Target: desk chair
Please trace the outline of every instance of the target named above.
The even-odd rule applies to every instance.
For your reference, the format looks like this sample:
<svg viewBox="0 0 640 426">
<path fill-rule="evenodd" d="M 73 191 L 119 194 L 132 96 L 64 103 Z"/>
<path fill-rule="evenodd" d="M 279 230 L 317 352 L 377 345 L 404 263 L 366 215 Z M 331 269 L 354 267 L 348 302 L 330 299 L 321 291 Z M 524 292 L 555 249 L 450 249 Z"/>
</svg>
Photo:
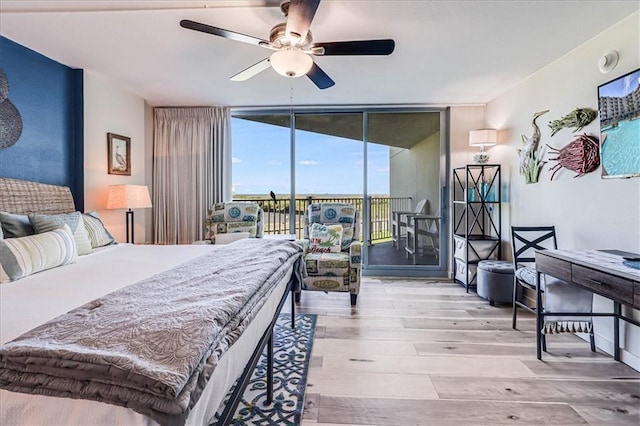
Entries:
<svg viewBox="0 0 640 426">
<path fill-rule="evenodd" d="M 427 199 L 421 199 L 416 205 L 414 211 L 392 211 L 392 242 L 393 246 L 399 249 L 399 242 L 403 235 L 403 228 L 405 228 L 408 220 L 407 217 L 409 215 L 421 214 L 425 214 L 428 208 L 428 203 Z"/>
<path fill-rule="evenodd" d="M 569 311 L 574 312 L 591 312 L 592 294 L 572 284 L 545 276 L 541 277 L 541 283 L 540 294 L 545 304 L 538 303 L 536 288 L 535 250 L 557 249 L 557 240 L 554 226 L 522 227 L 511 226 L 511 230 L 514 273 L 512 328 L 516 330 L 517 312 L 518 307 L 536 314 L 537 306 L 544 306 L 542 311 L 557 312 Z M 550 317 L 545 317 L 544 327 L 541 337 L 542 348 L 546 353 L 546 339 L 544 335 L 565 332 L 575 333 L 580 332 L 589 333 L 591 350 L 595 352 L 595 342 L 593 332 L 593 326 L 590 317 Z M 521 301 L 525 288 L 533 291 L 535 307 L 530 307 Z M 566 309 L 565 305 L 571 305 L 571 309 Z"/>
</svg>

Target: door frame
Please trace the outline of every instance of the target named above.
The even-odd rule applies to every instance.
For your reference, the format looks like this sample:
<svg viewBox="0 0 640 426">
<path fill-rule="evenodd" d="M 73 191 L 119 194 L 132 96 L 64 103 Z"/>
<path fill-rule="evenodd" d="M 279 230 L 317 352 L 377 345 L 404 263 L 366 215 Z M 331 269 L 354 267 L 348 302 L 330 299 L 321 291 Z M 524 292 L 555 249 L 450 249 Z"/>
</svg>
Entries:
<svg viewBox="0 0 640 426">
<path fill-rule="evenodd" d="M 363 113 L 363 195 L 365 202 L 368 198 L 368 159 L 367 155 L 368 135 L 368 113 L 435 112 L 440 113 L 440 158 L 439 162 L 440 198 L 440 214 L 441 218 L 440 235 L 440 253 L 438 265 L 369 265 L 367 247 L 363 246 L 362 271 L 362 276 L 431 277 L 449 277 L 449 258 L 450 228 L 449 224 L 450 212 L 449 203 L 450 183 L 448 178 L 450 169 L 450 108 L 415 105 L 410 106 L 396 105 L 356 105 L 350 106 L 254 107 L 231 108 L 231 115 L 237 114 L 254 115 L 277 114 L 288 115 L 290 119 L 290 222 L 290 228 L 294 229 L 295 205 L 295 196 L 296 192 L 295 181 L 296 166 L 295 161 L 295 114 L 304 114 Z M 369 211 L 368 203 L 364 202 L 362 216 L 364 236 L 369 235 L 370 228 Z"/>
</svg>

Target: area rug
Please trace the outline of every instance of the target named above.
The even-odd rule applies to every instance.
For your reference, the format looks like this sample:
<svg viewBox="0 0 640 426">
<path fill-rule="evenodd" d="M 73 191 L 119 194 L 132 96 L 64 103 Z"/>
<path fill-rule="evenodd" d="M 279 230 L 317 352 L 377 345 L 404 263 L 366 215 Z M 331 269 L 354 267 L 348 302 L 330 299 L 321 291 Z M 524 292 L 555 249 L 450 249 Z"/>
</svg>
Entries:
<svg viewBox="0 0 640 426">
<path fill-rule="evenodd" d="M 306 314 L 295 314 L 295 329 L 291 328 L 291 314 L 283 314 L 279 316 L 274 328 L 274 398 L 271 404 L 265 406 L 266 396 L 266 380 L 267 364 L 266 347 L 257 365 L 236 411 L 232 425 L 236 426 L 253 425 L 300 425 L 301 419 L 308 371 L 316 325 L 316 315 Z M 224 404 L 218 412 L 222 411 Z"/>
</svg>

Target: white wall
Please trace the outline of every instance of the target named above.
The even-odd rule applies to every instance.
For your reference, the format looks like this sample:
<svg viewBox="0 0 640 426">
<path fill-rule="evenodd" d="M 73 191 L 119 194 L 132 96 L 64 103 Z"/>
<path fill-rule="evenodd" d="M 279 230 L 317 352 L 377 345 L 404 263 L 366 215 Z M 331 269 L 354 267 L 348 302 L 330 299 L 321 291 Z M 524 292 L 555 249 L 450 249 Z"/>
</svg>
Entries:
<svg viewBox="0 0 640 426">
<path fill-rule="evenodd" d="M 428 214 L 438 214 L 440 202 L 440 178 L 439 174 L 440 164 L 440 132 L 436 132 L 428 138 L 420 142 L 410 149 L 395 148 L 391 146 L 390 153 L 390 193 L 392 197 L 412 197 L 411 210 L 415 208 L 417 203 L 423 199 L 428 199 Z"/>
<path fill-rule="evenodd" d="M 145 125 L 145 101 L 129 92 L 100 74 L 90 71 L 84 71 L 84 135 L 85 211 L 97 211 L 108 229 L 119 242 L 125 241 L 125 210 L 106 210 L 108 187 L 115 184 L 145 184 L 149 154 L 145 148 L 148 144 Z M 132 171 L 131 176 L 109 175 L 107 171 L 107 132 L 123 135 L 131 138 L 131 151 Z M 144 210 L 135 210 L 135 239 L 137 243 L 147 242 L 146 227 L 146 215 Z"/>
<path fill-rule="evenodd" d="M 489 150 L 493 161 L 503 164 L 503 177 L 506 187 L 508 214 L 503 217 L 503 240 L 508 240 L 508 230 L 511 225 L 537 225 L 552 224 L 556 226 L 559 244 L 562 248 L 577 249 L 613 248 L 640 253 L 640 178 L 628 179 L 601 179 L 599 170 L 579 178 L 574 178 L 574 173 L 567 170 L 560 171 L 551 183 L 548 168 L 554 161 L 547 164 L 541 174 L 540 183 L 527 185 L 518 172 L 518 157 L 516 149 L 522 147 L 521 134 L 532 136 L 531 118 L 535 112 L 549 109 L 548 113 L 536 120 L 542 132 L 541 142 L 560 149 L 576 137 L 569 129 L 564 129 L 551 138 L 548 124 L 550 120 L 558 119 L 578 107 L 588 107 L 597 110 L 597 86 L 640 67 L 640 15 L 635 13 L 558 60 L 550 64 L 517 86 L 490 102 L 486 107 L 485 126 L 500 129 L 500 144 Z M 623 361 L 640 370 L 640 329 L 628 325 L 625 333 Z M 611 353 L 613 336 L 611 320 L 599 319 L 595 322 L 598 345 Z M 596 64 L 599 58 L 613 48 L 620 53 L 620 62 L 615 70 L 606 75 L 599 72 Z M 600 129 L 597 118 L 581 132 L 597 136 Z M 594 309 L 611 309 L 611 302 L 596 296 Z M 640 317 L 636 310 L 633 315 Z"/>
</svg>

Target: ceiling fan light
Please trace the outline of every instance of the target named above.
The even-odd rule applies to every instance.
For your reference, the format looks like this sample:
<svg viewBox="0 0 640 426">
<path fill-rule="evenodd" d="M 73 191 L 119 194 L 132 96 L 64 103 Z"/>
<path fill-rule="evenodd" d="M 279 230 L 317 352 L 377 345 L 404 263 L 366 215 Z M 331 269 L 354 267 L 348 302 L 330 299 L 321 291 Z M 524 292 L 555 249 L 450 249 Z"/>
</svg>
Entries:
<svg viewBox="0 0 640 426">
<path fill-rule="evenodd" d="M 276 72 L 285 77 L 296 78 L 307 74 L 313 65 L 313 61 L 311 57 L 297 49 L 290 48 L 280 50 L 273 53 L 270 58 L 271 65 Z"/>
</svg>

